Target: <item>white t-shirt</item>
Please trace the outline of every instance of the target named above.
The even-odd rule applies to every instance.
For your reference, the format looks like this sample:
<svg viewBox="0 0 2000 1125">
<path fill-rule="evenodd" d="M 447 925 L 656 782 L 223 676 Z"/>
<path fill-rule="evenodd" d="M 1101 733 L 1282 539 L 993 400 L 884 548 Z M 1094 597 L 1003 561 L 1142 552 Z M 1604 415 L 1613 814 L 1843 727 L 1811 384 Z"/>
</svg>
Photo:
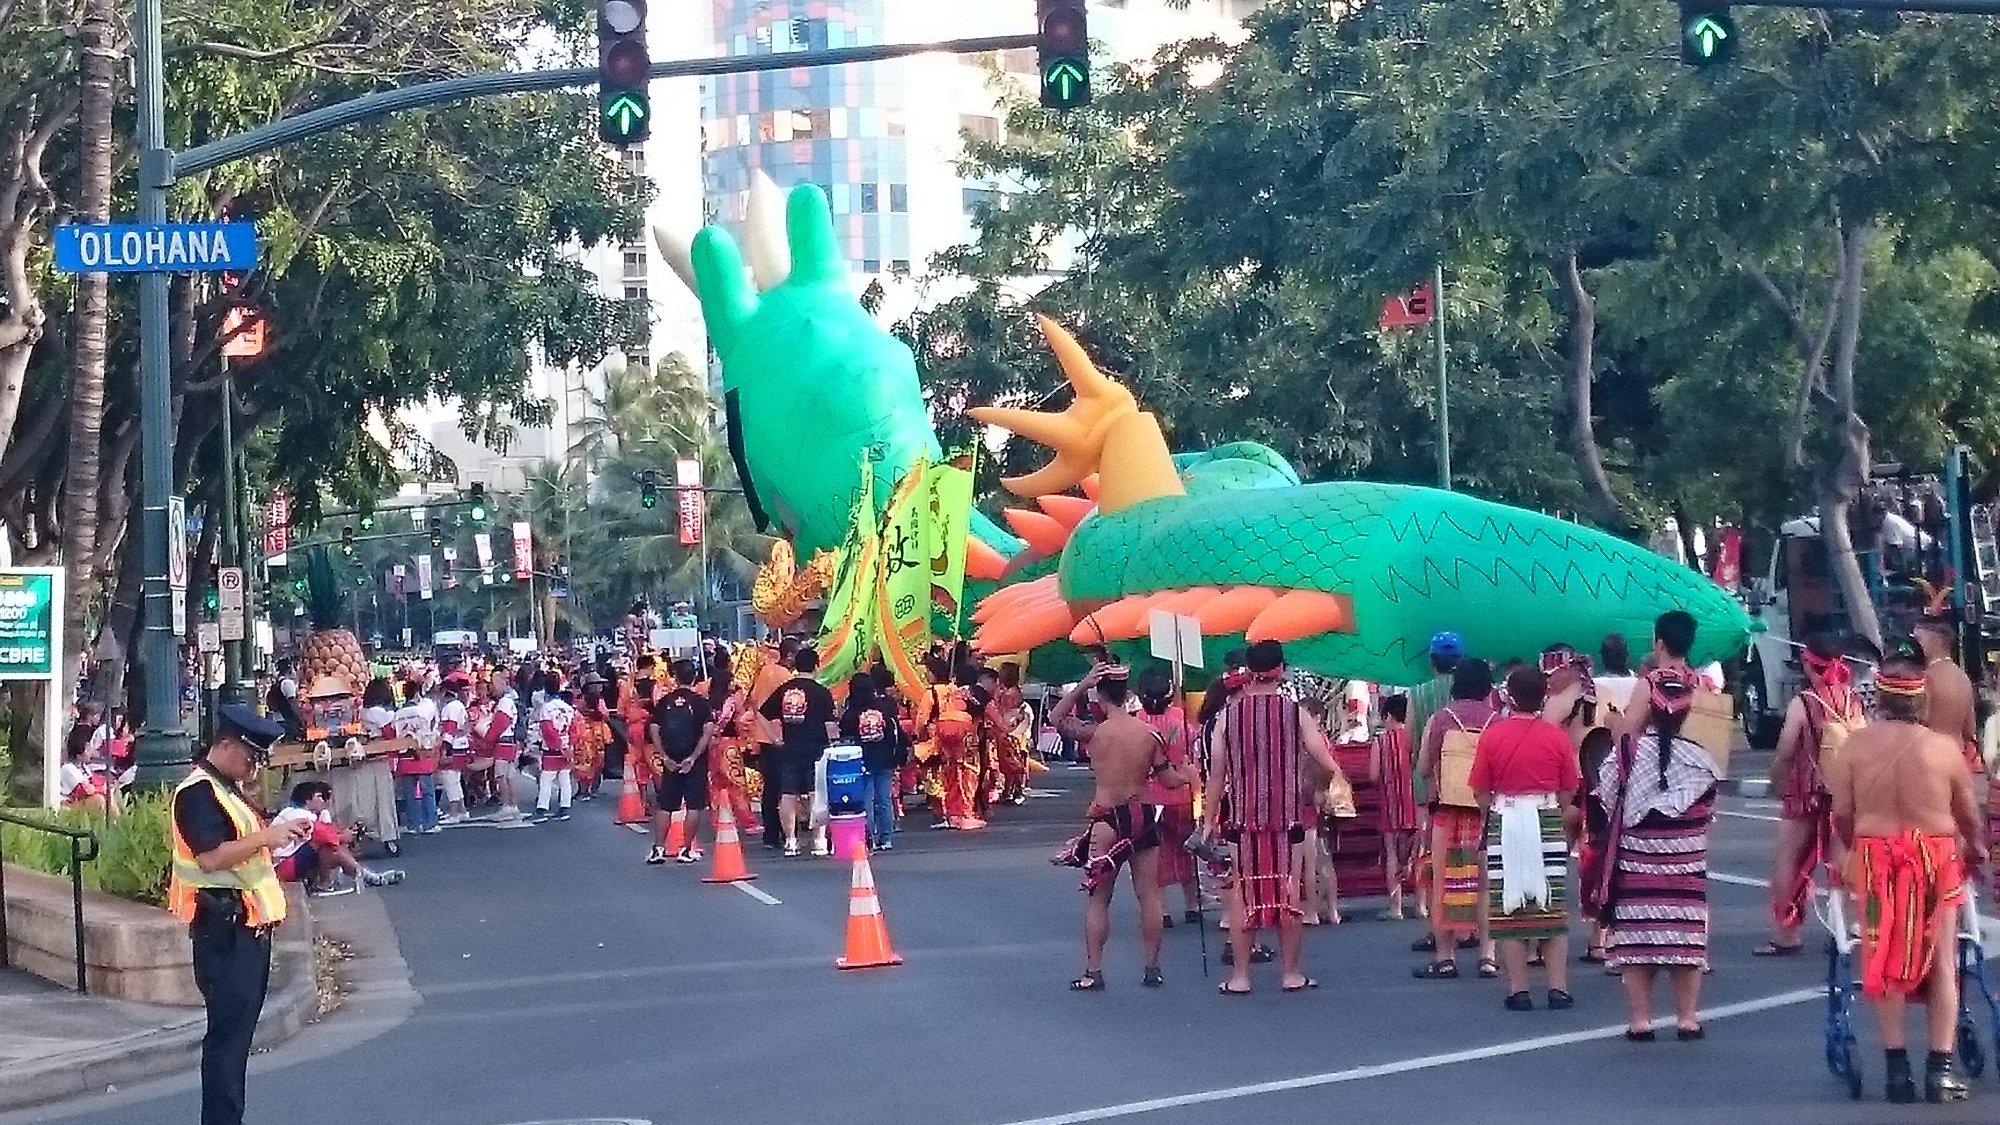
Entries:
<svg viewBox="0 0 2000 1125">
<path fill-rule="evenodd" d="M 421 743 L 427 746 L 434 746 L 438 742 L 440 727 L 440 712 L 436 700 L 427 694 L 419 697 L 415 705 L 416 711 L 422 725 Z"/>
<path fill-rule="evenodd" d="M 282 825 L 298 821 L 332 823 L 331 810 L 322 812 L 316 816 L 310 810 L 296 806 L 288 806 L 276 814 L 272 821 L 273 825 Z M 295 853 L 304 841 L 291 841 L 272 850 L 274 859 L 282 859 Z"/>
<path fill-rule="evenodd" d="M 60 797 L 65 800 L 81 786 L 88 787 L 90 780 L 90 772 L 74 762 L 64 761 L 59 768 L 58 789 Z"/>
<path fill-rule="evenodd" d="M 421 697 L 419 700 L 405 703 L 394 713 L 393 726 L 396 738 L 412 740 L 422 746 L 427 741 L 431 725 L 423 713 Z"/>
<path fill-rule="evenodd" d="M 470 746 L 470 729 L 468 709 L 463 701 L 454 698 L 447 700 L 440 713 L 440 723 L 449 722 L 455 724 L 456 732 L 444 740 L 451 747 L 462 751 Z"/>
<path fill-rule="evenodd" d="M 363 709 L 361 716 L 364 734 L 371 739 L 382 737 L 392 724 L 395 716 L 389 708 L 381 706 L 372 706 Z"/>
</svg>

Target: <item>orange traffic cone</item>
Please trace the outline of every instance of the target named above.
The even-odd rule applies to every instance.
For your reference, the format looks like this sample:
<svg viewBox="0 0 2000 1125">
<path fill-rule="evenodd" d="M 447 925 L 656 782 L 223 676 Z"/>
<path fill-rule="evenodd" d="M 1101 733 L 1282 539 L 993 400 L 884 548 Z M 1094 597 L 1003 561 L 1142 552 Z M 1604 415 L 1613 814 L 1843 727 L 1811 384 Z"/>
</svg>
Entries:
<svg viewBox="0 0 2000 1125">
<path fill-rule="evenodd" d="M 869 862 L 865 851 L 854 861 L 846 933 L 846 955 L 836 959 L 837 969 L 848 969 L 900 965 L 904 961 L 891 947 L 880 902 L 875 887 Z"/>
<path fill-rule="evenodd" d="M 684 808 L 676 808 L 671 814 L 665 849 L 669 855 L 677 855 L 690 843 L 686 829 L 686 812 Z"/>
<path fill-rule="evenodd" d="M 706 883 L 724 883 L 755 880 L 756 876 L 748 870 L 743 856 L 733 815 L 727 803 L 717 806 L 714 833 L 714 852 L 711 874 L 701 880 Z"/>
<path fill-rule="evenodd" d="M 628 772 L 624 777 L 618 806 L 616 823 L 621 825 L 639 823 L 648 819 L 641 793 L 635 778 Z"/>
</svg>

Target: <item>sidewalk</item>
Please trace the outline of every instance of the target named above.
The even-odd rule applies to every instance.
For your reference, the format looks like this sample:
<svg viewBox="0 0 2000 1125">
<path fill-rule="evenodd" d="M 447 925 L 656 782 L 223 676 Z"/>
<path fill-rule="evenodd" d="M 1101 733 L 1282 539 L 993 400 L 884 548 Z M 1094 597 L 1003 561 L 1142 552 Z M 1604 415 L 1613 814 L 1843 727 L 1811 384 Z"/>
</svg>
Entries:
<svg viewBox="0 0 2000 1125">
<path fill-rule="evenodd" d="M 207 1019 L 202 1009 L 134 1004 L 95 996 L 84 996 L 19 970 L 0 969 L 0 1111 L 76 1096 L 197 1066 Z M 300 896 L 293 896 L 287 923 L 279 929 L 272 983 L 257 1033 L 257 1047 L 267 1047 L 294 1035 L 316 1011 L 317 996 L 312 969 L 313 921 Z"/>
</svg>

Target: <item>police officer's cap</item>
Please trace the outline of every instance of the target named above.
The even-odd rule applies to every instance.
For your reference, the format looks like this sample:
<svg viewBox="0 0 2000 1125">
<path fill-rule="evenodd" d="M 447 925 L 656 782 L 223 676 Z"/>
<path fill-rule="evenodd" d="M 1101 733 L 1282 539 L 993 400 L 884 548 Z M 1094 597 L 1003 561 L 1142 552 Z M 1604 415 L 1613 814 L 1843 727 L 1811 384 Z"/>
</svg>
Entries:
<svg viewBox="0 0 2000 1125">
<path fill-rule="evenodd" d="M 259 753 L 265 752 L 284 735 L 285 729 L 281 724 L 258 715 L 250 706 L 242 704 L 228 704 L 217 710 L 217 738 L 233 737 L 246 743 Z"/>
</svg>

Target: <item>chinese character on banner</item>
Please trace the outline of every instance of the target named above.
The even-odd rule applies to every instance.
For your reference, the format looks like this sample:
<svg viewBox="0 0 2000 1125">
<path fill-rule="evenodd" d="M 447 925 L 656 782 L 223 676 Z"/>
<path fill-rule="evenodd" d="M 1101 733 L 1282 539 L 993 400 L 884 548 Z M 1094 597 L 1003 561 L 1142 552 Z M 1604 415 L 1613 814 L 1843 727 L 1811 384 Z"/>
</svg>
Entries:
<svg viewBox="0 0 2000 1125">
<path fill-rule="evenodd" d="M 402 600 L 405 594 L 405 586 L 407 570 L 404 564 L 394 564 L 391 570 L 392 583 L 391 592 L 396 599 Z"/>
<path fill-rule="evenodd" d="M 434 592 L 433 581 L 433 558 L 429 553 L 416 556 L 416 564 L 419 598 L 426 601 L 431 600 Z"/>
<path fill-rule="evenodd" d="M 530 524 L 525 521 L 517 521 L 512 525 L 513 547 L 513 574 L 516 579 L 524 581 L 533 577 L 533 556 Z"/>
<path fill-rule="evenodd" d="M 458 582 L 456 574 L 457 552 L 455 547 L 447 546 L 442 548 L 443 568 L 443 588 L 449 590 L 457 588 Z"/>
<path fill-rule="evenodd" d="M 702 466 L 697 458 L 679 458 L 676 465 L 676 482 L 679 487 L 677 502 L 678 539 L 681 544 L 691 546 L 701 543 L 704 530 L 705 496 L 702 490 Z"/>
<path fill-rule="evenodd" d="M 1378 322 L 1378 328 L 1385 330 L 1413 328 L 1429 324 L 1435 311 L 1431 283 L 1425 282 L 1406 294 L 1389 297 L 1384 302 Z"/>
<path fill-rule="evenodd" d="M 282 489 L 275 489 L 266 506 L 264 516 L 265 529 L 264 549 L 267 556 L 284 555 L 289 549 L 289 498 Z"/>
<path fill-rule="evenodd" d="M 1718 533 L 1717 543 L 1712 555 L 1712 579 L 1720 586 L 1727 590 L 1737 590 L 1742 580 L 1741 568 L 1742 536 L 1740 531 L 1731 525 L 1723 525 Z"/>
</svg>

